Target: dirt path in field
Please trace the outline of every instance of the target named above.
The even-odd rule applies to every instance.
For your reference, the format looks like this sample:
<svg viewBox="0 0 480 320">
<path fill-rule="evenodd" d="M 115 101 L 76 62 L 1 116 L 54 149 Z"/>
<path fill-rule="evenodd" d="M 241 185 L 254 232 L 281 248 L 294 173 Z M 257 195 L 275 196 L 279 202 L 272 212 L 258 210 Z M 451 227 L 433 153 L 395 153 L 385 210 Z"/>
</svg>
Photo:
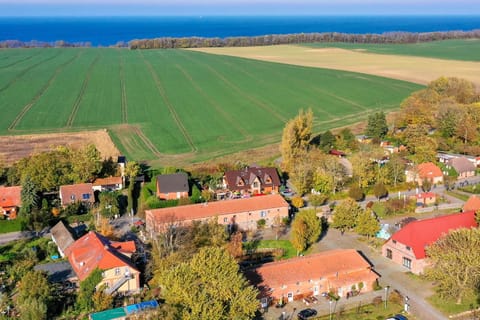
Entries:
<svg viewBox="0 0 480 320">
<path fill-rule="evenodd" d="M 80 148 L 90 144 L 94 144 L 101 154 L 104 159 L 110 157 L 114 158 L 121 154 L 110 138 L 107 130 L 61 133 L 33 134 L 28 135 L 6 136 L 0 136 L 0 158 L 6 165 L 10 165 L 19 160 L 30 155 L 41 152 L 49 151 L 59 146 L 67 146 L 73 148 Z"/>
<path fill-rule="evenodd" d="M 207 53 L 240 57 L 259 60 L 303 66 L 324 68 L 358 72 L 422 84 L 426 84 L 441 76 L 459 77 L 472 81 L 480 88 L 480 62 L 461 61 L 409 56 L 378 54 L 361 51 L 335 48 L 322 48 L 314 49 L 306 47 L 289 45 L 277 45 L 279 46 L 210 48 L 188 49 Z"/>
</svg>

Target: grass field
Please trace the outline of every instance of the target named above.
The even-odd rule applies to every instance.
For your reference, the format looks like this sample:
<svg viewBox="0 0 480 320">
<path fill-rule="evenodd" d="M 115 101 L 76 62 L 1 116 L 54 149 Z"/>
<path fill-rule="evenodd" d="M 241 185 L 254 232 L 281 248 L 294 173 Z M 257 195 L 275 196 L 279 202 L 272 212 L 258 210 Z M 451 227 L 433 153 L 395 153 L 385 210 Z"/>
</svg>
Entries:
<svg viewBox="0 0 480 320">
<path fill-rule="evenodd" d="M 399 55 L 413 56 L 433 58 L 453 60 L 474 61 L 480 61 L 480 55 L 477 53 L 480 52 L 480 39 L 469 39 L 467 40 L 447 40 L 408 44 L 376 44 L 342 43 L 318 43 L 306 44 L 305 46 L 313 48 L 339 48 L 351 50 L 363 51 L 380 54 Z"/>
<path fill-rule="evenodd" d="M 455 49 L 451 42 L 430 43 L 430 48 L 426 44 L 410 45 L 386 45 L 385 49 L 382 45 L 340 44 L 331 43 L 327 44 L 317 44 L 299 46 L 291 45 L 256 47 L 228 48 L 202 48 L 193 50 L 217 54 L 295 65 L 357 72 L 413 82 L 421 84 L 425 84 L 442 76 L 458 77 L 468 79 L 480 87 L 480 61 L 465 61 L 460 58 L 473 57 L 476 53 L 475 48 L 480 47 L 480 41 L 468 40 L 455 42 L 460 46 L 461 42 L 465 44 L 459 51 L 459 60 L 452 60 L 455 56 Z M 467 46 L 472 42 L 472 48 Z"/>
<path fill-rule="evenodd" d="M 0 133 L 5 135 L 50 132 L 78 131 L 106 128 L 119 149 L 131 159 L 142 160 L 162 159 L 172 165 L 182 162 L 199 161 L 280 141 L 285 122 L 295 116 L 300 108 L 313 108 L 315 131 L 322 131 L 364 120 L 371 111 L 396 109 L 403 98 L 422 87 L 412 83 L 355 73 L 281 64 L 181 50 L 153 50 L 135 51 L 105 48 L 69 48 L 65 49 L 20 49 L 0 50 Z"/>
</svg>

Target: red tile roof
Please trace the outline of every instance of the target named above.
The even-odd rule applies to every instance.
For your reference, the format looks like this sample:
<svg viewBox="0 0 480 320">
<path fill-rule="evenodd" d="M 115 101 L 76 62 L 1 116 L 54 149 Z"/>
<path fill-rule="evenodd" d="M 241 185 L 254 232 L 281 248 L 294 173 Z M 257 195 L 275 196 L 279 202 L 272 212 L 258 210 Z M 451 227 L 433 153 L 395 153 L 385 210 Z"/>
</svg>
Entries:
<svg viewBox="0 0 480 320">
<path fill-rule="evenodd" d="M 21 206 L 21 191 L 22 187 L 20 186 L 6 187 L 1 186 L 3 187 L 0 187 L 0 207 L 6 208 L 9 207 L 17 207 Z"/>
<path fill-rule="evenodd" d="M 469 211 L 476 211 L 480 209 L 480 198 L 475 195 L 472 195 L 465 203 L 463 207 L 463 210 L 464 212 Z"/>
<path fill-rule="evenodd" d="M 431 179 L 436 177 L 440 177 L 444 176 L 440 168 L 431 162 L 426 162 L 428 163 L 423 163 L 418 165 L 418 173 L 420 178 L 423 179 Z"/>
<path fill-rule="evenodd" d="M 122 178 L 123 177 L 109 177 L 105 178 L 98 178 L 93 182 L 93 186 L 97 186 L 114 185 L 118 185 L 123 183 Z"/>
<path fill-rule="evenodd" d="M 114 268 L 128 266 L 136 270 L 136 269 L 126 256 L 125 256 L 120 253 L 121 249 L 114 246 L 125 246 L 125 250 L 132 249 L 132 244 L 126 243 L 112 242 L 106 238 L 94 232 L 91 231 L 76 241 L 65 250 L 65 253 L 73 269 L 81 282 L 97 267 L 102 270 L 106 270 Z"/>
<path fill-rule="evenodd" d="M 267 209 L 284 207 L 288 207 L 288 203 L 278 194 L 268 195 L 260 197 L 254 197 L 242 199 L 225 200 L 205 203 L 157 209 L 149 210 L 146 211 L 146 217 L 151 216 L 155 220 L 159 222 L 163 221 L 165 217 L 173 217 L 178 221 L 203 219 L 220 215 L 230 214 Z"/>
<path fill-rule="evenodd" d="M 425 248 L 438 240 L 442 235 L 459 228 L 471 228 L 477 226 L 473 211 L 453 214 L 423 220 L 419 220 L 411 222 L 393 235 L 391 239 L 410 247 L 413 251 L 417 259 L 422 259 L 426 257 Z"/>
<path fill-rule="evenodd" d="M 62 201 L 62 205 L 67 205 L 67 204 L 79 201 L 93 203 L 95 201 L 92 187 L 94 186 L 90 183 L 83 183 L 85 184 L 80 184 L 66 185 L 60 186 L 60 197 Z"/>
<path fill-rule="evenodd" d="M 424 193 L 420 193 L 416 195 L 417 200 L 418 199 L 422 199 L 435 198 L 436 196 L 436 194 L 432 192 L 422 192 Z"/>
<path fill-rule="evenodd" d="M 322 278 L 334 277 L 337 281 L 341 281 L 345 280 L 349 277 L 365 277 L 365 272 L 369 274 L 371 266 L 355 249 L 337 249 L 306 256 L 289 259 L 271 263 L 267 263 L 261 266 L 250 273 L 247 271 L 247 277 L 255 282 L 255 279 L 259 279 L 261 283 L 253 283 L 259 287 L 268 288 L 279 288 L 283 285 L 299 282 L 303 282 L 311 280 L 319 280 Z M 375 277 L 378 276 L 372 272 Z"/>
</svg>

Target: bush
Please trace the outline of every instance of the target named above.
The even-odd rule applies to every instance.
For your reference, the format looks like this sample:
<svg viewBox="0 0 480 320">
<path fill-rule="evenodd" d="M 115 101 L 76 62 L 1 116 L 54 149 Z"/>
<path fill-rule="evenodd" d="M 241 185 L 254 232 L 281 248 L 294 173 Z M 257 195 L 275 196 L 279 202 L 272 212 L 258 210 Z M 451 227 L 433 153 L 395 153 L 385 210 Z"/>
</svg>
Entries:
<svg viewBox="0 0 480 320">
<path fill-rule="evenodd" d="M 377 307 L 381 305 L 383 302 L 383 300 L 381 296 L 377 296 L 372 299 L 372 304 Z"/>
<path fill-rule="evenodd" d="M 261 219 L 257 221 L 257 227 L 258 229 L 262 229 L 264 228 L 266 224 L 266 220 L 265 219 Z"/>
<path fill-rule="evenodd" d="M 299 196 L 294 196 L 296 197 L 293 197 L 291 201 L 292 205 L 298 209 L 298 208 L 302 208 L 304 206 L 304 202 L 303 198 Z"/>
<path fill-rule="evenodd" d="M 363 190 L 359 187 L 355 185 L 349 189 L 349 197 L 350 197 L 356 201 L 360 201 L 363 200 L 365 195 L 364 194 Z"/>
</svg>

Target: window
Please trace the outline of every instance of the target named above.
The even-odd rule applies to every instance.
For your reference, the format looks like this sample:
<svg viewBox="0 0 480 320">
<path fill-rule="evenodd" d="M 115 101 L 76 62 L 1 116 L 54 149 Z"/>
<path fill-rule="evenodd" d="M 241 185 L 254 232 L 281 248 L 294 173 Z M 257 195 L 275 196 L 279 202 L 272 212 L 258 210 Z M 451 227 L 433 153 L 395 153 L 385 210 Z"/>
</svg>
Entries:
<svg viewBox="0 0 480 320">
<path fill-rule="evenodd" d="M 253 184 L 253 186 L 254 188 L 258 188 L 258 183 L 256 180 Z"/>
<path fill-rule="evenodd" d="M 262 218 L 266 217 L 267 213 L 266 211 L 262 211 L 261 210 L 260 215 Z"/>
<path fill-rule="evenodd" d="M 403 258 L 403 266 L 409 269 L 411 269 L 411 259 L 404 257 Z"/>
<path fill-rule="evenodd" d="M 120 268 L 116 268 L 115 271 L 115 275 L 120 275 Z"/>
<path fill-rule="evenodd" d="M 75 201 L 75 196 L 73 193 L 70 197 L 71 200 L 74 201 Z"/>
<path fill-rule="evenodd" d="M 392 259 L 392 250 L 388 249 L 386 251 L 386 257 L 390 259 Z"/>
<path fill-rule="evenodd" d="M 392 240 L 392 241 L 395 245 L 397 242 L 396 240 Z"/>
<path fill-rule="evenodd" d="M 227 223 L 228 222 L 228 218 L 226 216 L 223 221 L 225 222 L 223 223 Z"/>
<path fill-rule="evenodd" d="M 86 193 L 87 194 L 82 194 L 82 199 L 85 200 L 89 200 L 90 198 L 90 194 Z"/>
<path fill-rule="evenodd" d="M 406 246 L 406 250 L 410 251 L 412 249 L 408 246 Z"/>
</svg>

